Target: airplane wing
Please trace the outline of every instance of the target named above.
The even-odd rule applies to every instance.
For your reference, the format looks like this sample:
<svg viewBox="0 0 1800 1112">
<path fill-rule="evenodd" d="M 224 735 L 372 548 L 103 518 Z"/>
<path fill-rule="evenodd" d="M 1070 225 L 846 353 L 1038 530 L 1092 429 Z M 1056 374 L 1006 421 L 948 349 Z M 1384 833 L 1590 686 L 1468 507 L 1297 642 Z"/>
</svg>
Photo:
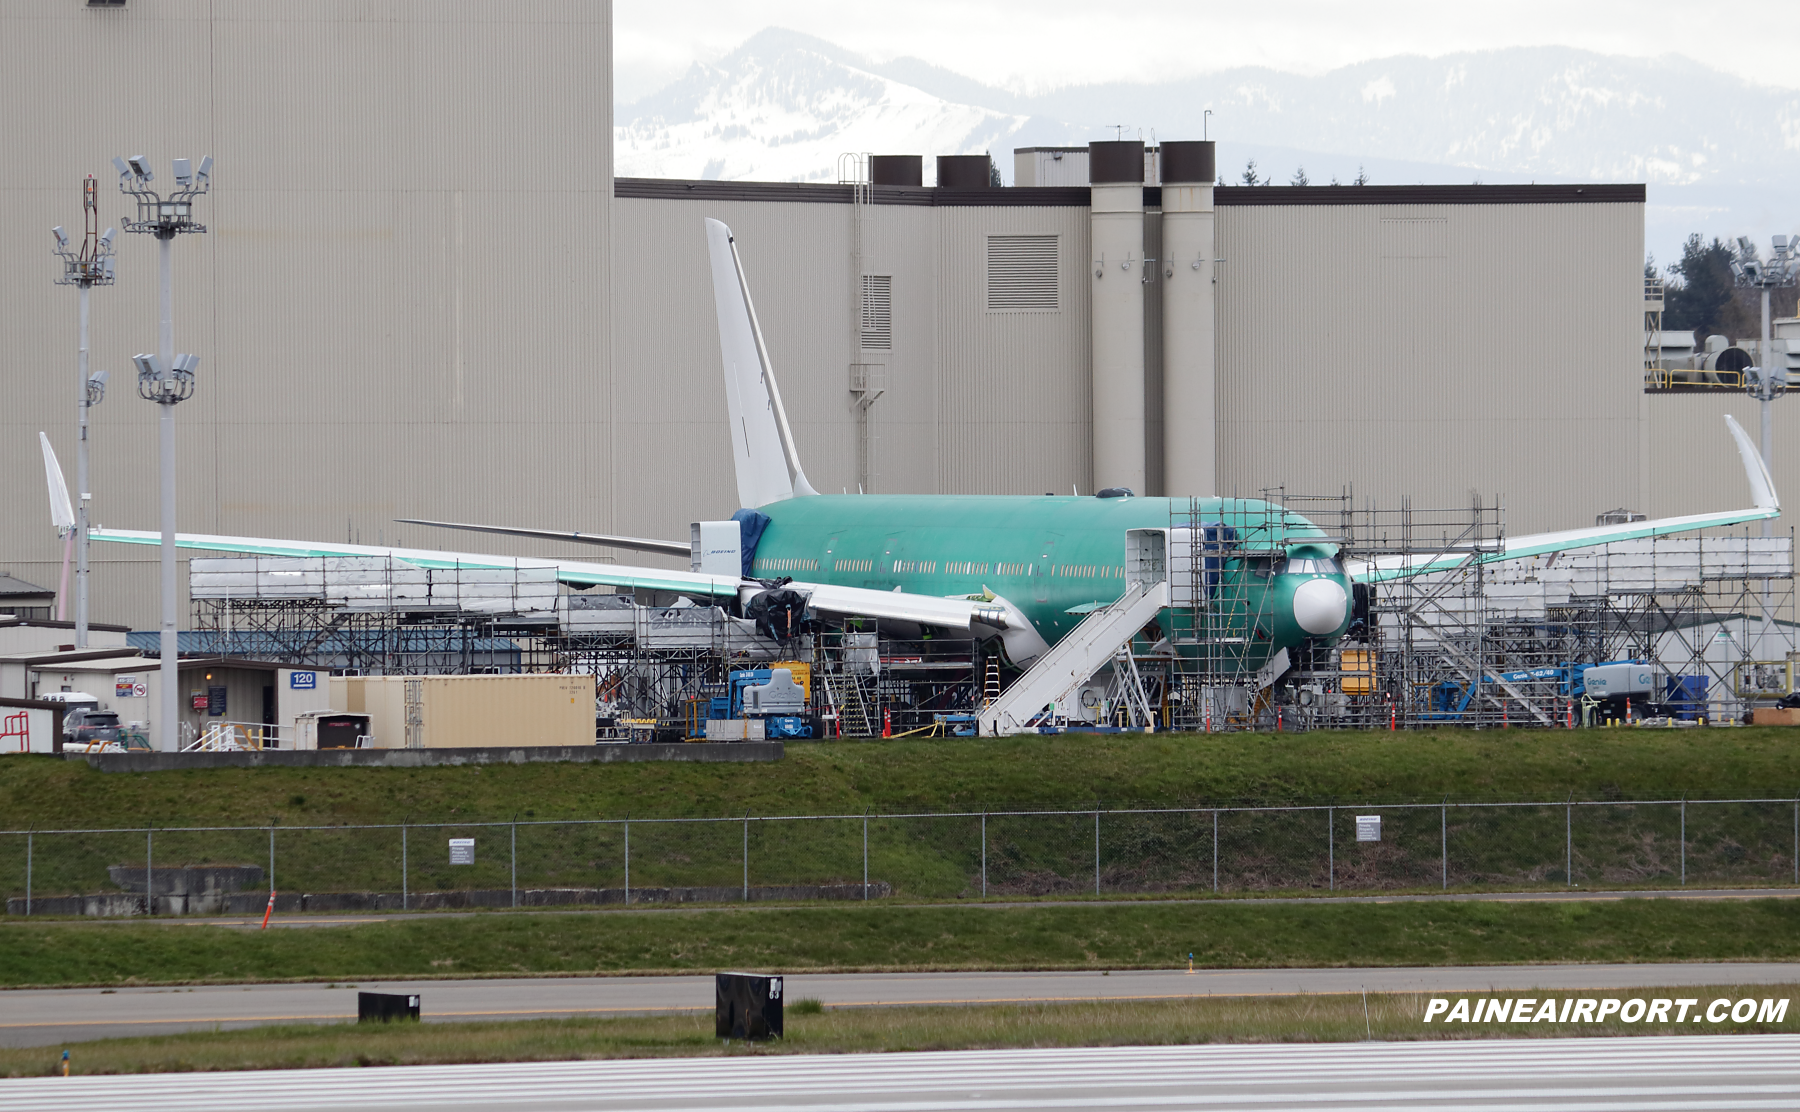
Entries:
<svg viewBox="0 0 1800 1112">
<path fill-rule="evenodd" d="M 376 546 L 186 533 L 176 535 L 176 548 L 213 552 L 303 558 L 348 557 L 388 558 L 429 569 L 555 569 L 559 581 L 577 586 L 611 586 L 717 598 L 747 597 L 768 589 L 762 582 L 700 573 L 587 562 Z M 833 613 L 966 629 L 975 621 L 1004 630 L 1014 626 L 1004 605 L 994 602 L 794 581 L 785 586 L 807 596 L 813 608 Z M 160 532 L 95 528 L 90 534 L 95 541 L 160 546 Z"/>
<path fill-rule="evenodd" d="M 692 550 L 691 543 L 581 532 L 497 526 L 402 518 L 396 522 L 451 529 L 526 537 L 536 539 L 570 542 L 683 557 L 688 557 Z"/>
<path fill-rule="evenodd" d="M 1781 508 L 1769 471 L 1749 437 L 1730 414 L 1724 417 L 1743 462 L 1754 506 L 1746 509 L 1666 518 L 1506 538 L 1499 550 L 1473 553 L 1467 545 L 1451 545 L 1440 553 L 1383 557 L 1368 561 L 1347 561 L 1345 571 L 1353 581 L 1375 583 L 1455 569 L 1466 564 L 1494 562 L 1607 544 L 1613 542 L 1666 535 L 1780 517 Z"/>
</svg>

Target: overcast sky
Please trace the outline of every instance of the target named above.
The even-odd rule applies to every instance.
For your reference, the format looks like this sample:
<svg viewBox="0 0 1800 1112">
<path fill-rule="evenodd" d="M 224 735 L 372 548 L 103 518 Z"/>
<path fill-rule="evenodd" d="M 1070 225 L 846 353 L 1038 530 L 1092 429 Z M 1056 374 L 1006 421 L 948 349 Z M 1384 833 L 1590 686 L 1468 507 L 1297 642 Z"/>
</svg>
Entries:
<svg viewBox="0 0 1800 1112">
<path fill-rule="evenodd" d="M 901 4 L 774 0 L 748 4 L 726 0 L 618 0 L 614 9 L 616 98 L 625 104 L 677 78 L 692 62 L 716 60 L 763 27 L 779 26 L 805 32 L 877 59 L 912 56 L 1017 92 L 1117 80 L 1155 81 L 1240 65 L 1261 65 L 1298 73 L 1320 73 L 1348 63 L 1406 53 L 1433 55 L 1517 45 L 1564 45 L 1613 54 L 1652 56 L 1676 53 L 1764 84 L 1800 88 L 1800 8 L 1790 2 L 1755 0 L 1728 5 L 1664 0 L 1498 0 L 1488 4 L 1417 0 L 1289 0 L 1274 4 L 1143 1 L 1127 6 L 1065 0 L 910 0 Z"/>
</svg>

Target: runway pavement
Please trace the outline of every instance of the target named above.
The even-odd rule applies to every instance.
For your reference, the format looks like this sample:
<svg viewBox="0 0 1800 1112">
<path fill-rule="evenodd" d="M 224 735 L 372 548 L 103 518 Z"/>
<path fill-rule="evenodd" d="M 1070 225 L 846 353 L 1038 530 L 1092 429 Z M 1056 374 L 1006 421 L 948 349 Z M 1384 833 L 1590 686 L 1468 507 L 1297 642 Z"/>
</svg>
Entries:
<svg viewBox="0 0 1800 1112">
<path fill-rule="evenodd" d="M 305 984 L 0 991 L 0 1046 L 36 1046 L 128 1035 L 286 1023 L 348 1021 L 357 1015 L 357 989 L 421 995 L 424 1019 L 439 1022 L 640 1014 L 714 1008 L 713 978 L 709 976 L 484 979 L 455 981 L 365 981 L 350 985 Z M 1167 971 L 843 974 L 790 974 L 786 986 L 787 999 L 814 997 L 832 1006 L 1061 1002 L 1103 999 L 1166 999 L 1199 996 L 1280 995 L 1402 991 L 1465 992 L 1524 989 L 1627 989 L 1647 986 L 1733 983 L 1800 984 L 1800 963 L 1689 963 L 1667 964 L 1438 967 Z"/>
<path fill-rule="evenodd" d="M 672 1059 L 36 1079 L 0 1081 L 0 1106 L 63 1112 L 139 1110 L 296 1112 L 433 1108 L 616 1112 L 786 1108 L 850 1112 L 936 1112 L 1033 1109 L 1179 1112 L 1406 1109 L 1410 1112 L 1546 1109 L 1574 1112 L 1800 1108 L 1800 1035 L 1470 1041 L 1466 1042 L 1234 1045 Z"/>
</svg>

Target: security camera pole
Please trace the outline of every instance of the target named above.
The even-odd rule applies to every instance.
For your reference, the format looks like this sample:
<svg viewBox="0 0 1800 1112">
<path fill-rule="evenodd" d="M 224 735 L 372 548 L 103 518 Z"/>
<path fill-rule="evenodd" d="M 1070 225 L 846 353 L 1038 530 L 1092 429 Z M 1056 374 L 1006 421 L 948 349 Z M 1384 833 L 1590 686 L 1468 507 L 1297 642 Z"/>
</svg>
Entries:
<svg viewBox="0 0 1800 1112">
<path fill-rule="evenodd" d="M 53 252 L 62 260 L 63 270 L 56 284 L 77 286 L 79 295 L 77 494 L 76 545 L 77 556 L 75 630 L 76 648 L 89 647 L 89 537 L 91 497 L 89 479 L 89 409 L 103 400 L 106 372 L 90 377 L 89 366 L 90 287 L 114 284 L 114 228 L 98 233 L 97 183 L 91 175 L 83 180 L 84 231 L 80 247 L 72 249 L 69 239 L 61 226 L 52 229 L 57 245 Z"/>
<path fill-rule="evenodd" d="M 1758 288 L 1761 293 L 1761 336 L 1758 351 L 1759 367 L 1753 369 L 1746 391 L 1760 402 L 1761 432 L 1760 447 L 1764 465 L 1769 467 L 1771 459 L 1772 417 L 1770 402 L 1787 390 L 1787 371 L 1784 360 L 1780 367 L 1774 365 L 1771 326 L 1771 292 L 1774 288 L 1794 285 L 1800 276 L 1800 236 L 1777 235 L 1772 238 L 1773 258 L 1767 262 L 1757 260 L 1753 243 L 1746 236 L 1738 239 L 1740 259 L 1730 265 L 1738 286 Z M 1764 520 L 1761 527 L 1763 537 L 1772 535 L 1770 521 Z"/>
<path fill-rule="evenodd" d="M 177 234 L 204 233 L 207 229 L 193 220 L 193 199 L 210 191 L 211 156 L 201 159 L 197 172 L 188 158 L 173 159 L 176 189 L 165 199 L 148 187 L 155 177 L 145 156 L 133 156 L 128 160 L 114 158 L 121 192 L 136 199 L 137 219 L 123 221 L 127 232 L 153 234 L 159 242 L 160 320 L 158 354 L 135 356 L 140 396 L 161 406 L 159 429 L 161 493 L 161 560 L 160 701 L 157 731 L 159 748 L 170 753 L 179 749 L 178 706 L 179 667 L 176 564 L 174 406 L 192 395 L 197 356 L 174 353 L 172 317 L 172 243 Z"/>
</svg>

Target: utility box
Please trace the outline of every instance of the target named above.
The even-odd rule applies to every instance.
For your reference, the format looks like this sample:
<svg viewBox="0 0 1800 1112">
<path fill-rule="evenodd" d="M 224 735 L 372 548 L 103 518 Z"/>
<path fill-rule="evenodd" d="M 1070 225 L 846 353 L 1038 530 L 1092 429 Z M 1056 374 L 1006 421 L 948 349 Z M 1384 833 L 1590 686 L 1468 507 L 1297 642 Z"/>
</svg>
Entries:
<svg viewBox="0 0 1800 1112">
<path fill-rule="evenodd" d="M 376 748 L 532 747 L 590 745 L 594 743 L 596 715 L 594 676 L 548 673 L 497 675 L 332 677 L 332 707 L 344 713 L 368 715 Z"/>
<path fill-rule="evenodd" d="M 421 1016 L 421 997 L 416 994 L 410 995 L 367 992 L 358 992 L 358 1022 L 390 1022 L 396 1020 L 419 1020 Z"/>
<path fill-rule="evenodd" d="M 757 1040 L 783 1037 L 783 977 L 776 975 L 759 975 L 743 973 L 718 973 L 715 978 L 716 1012 L 715 1022 L 716 1038 Z"/>
</svg>

